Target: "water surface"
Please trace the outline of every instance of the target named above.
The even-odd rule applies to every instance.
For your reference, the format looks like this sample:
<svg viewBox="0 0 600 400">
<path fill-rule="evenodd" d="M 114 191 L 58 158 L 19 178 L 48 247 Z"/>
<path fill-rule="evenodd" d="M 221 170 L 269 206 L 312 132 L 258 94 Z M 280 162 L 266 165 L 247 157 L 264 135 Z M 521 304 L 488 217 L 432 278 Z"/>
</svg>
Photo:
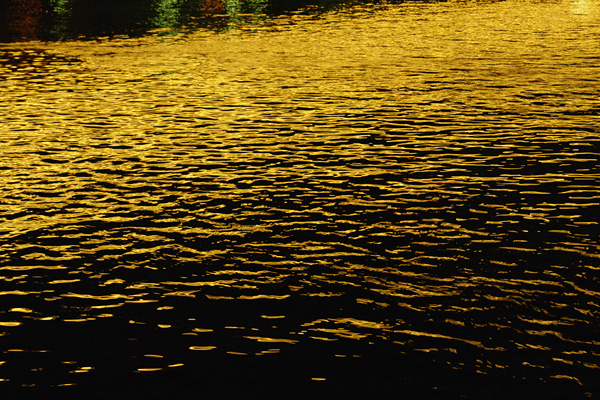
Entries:
<svg viewBox="0 0 600 400">
<path fill-rule="evenodd" d="M 113 36 L 109 39 L 11 42 L 0 45 L 0 352 L 1 390 L 19 397 L 51 391 L 67 397 L 128 398 L 233 398 L 280 398 L 287 393 L 330 398 L 390 395 L 399 398 L 588 398 L 599 392 L 600 162 L 600 7 L 597 1 L 528 2 L 511 0 L 498 3 L 415 3 L 357 6 L 316 14 L 304 11 L 249 21 L 229 30 L 191 29 L 172 35 Z"/>
</svg>

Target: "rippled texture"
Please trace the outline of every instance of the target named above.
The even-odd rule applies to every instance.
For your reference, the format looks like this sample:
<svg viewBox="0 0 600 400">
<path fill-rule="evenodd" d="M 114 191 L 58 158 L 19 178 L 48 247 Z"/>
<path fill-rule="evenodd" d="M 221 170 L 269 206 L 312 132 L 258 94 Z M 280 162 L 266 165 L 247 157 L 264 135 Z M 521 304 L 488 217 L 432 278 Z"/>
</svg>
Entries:
<svg viewBox="0 0 600 400">
<path fill-rule="evenodd" d="M 221 35 L 198 31 L 167 38 L 153 37 L 92 42 L 8 44 L 0 46 L 0 183 L 1 187 L 0 258 L 0 383 L 14 396 L 53 390 L 63 395 L 105 398 L 231 398 L 235 396 L 282 399 L 292 393 L 320 398 L 373 398 L 384 394 L 402 398 L 588 398 L 599 391 L 600 313 L 600 137 L 600 6 L 596 1 L 522 2 L 512 0 L 500 3 L 418 3 L 358 7 L 316 16 L 304 13 L 278 17 Z"/>
</svg>

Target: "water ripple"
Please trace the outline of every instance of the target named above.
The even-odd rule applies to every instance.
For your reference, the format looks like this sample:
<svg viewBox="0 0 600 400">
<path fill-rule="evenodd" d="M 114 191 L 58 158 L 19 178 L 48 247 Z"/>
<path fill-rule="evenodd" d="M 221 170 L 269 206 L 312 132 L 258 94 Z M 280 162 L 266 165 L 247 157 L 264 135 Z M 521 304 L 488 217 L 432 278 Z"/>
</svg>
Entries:
<svg viewBox="0 0 600 400">
<path fill-rule="evenodd" d="M 222 365 L 223 374 L 253 388 L 275 373 L 284 384 L 308 394 L 321 383 L 344 393 L 363 393 L 367 386 L 388 394 L 410 389 L 427 398 L 500 398 L 517 393 L 530 397 L 585 398 L 597 389 L 598 362 L 600 163 L 597 25 L 571 12 L 568 3 L 510 2 L 479 4 L 390 4 L 326 13 L 318 18 L 296 13 L 221 35 L 189 32 L 185 36 L 8 45 L 0 50 L 1 91 L 0 195 L 0 338 L 3 342 L 0 381 L 20 387 L 56 388 L 113 393 L 97 383 L 131 378 L 132 391 L 153 392 L 152 377 L 168 380 L 182 392 L 192 377 L 203 376 L 197 393 L 210 393 L 218 373 L 208 366 Z M 489 384 L 501 388 L 496 395 L 484 390 Z"/>
</svg>

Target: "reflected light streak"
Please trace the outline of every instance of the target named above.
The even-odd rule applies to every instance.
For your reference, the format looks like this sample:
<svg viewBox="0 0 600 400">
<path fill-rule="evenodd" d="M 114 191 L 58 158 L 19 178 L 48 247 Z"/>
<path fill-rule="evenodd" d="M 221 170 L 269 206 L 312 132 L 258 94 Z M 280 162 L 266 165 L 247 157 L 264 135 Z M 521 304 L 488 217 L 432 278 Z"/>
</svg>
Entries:
<svg viewBox="0 0 600 400">
<path fill-rule="evenodd" d="M 572 10 L 573 14 L 578 15 L 584 15 L 589 16 L 599 12 L 600 7 L 597 1 L 591 0 L 572 0 L 571 5 L 572 3 Z"/>
</svg>

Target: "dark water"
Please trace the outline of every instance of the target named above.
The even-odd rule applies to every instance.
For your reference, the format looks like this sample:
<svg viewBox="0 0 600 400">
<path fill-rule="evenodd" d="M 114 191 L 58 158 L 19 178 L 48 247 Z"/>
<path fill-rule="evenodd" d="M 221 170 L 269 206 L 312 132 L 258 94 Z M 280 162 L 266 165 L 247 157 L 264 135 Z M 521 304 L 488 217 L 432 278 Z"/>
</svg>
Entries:
<svg viewBox="0 0 600 400">
<path fill-rule="evenodd" d="M 219 32 L 240 28 L 249 22 L 268 22 L 268 17 L 292 12 L 314 16 L 336 9 L 341 9 L 366 2 L 361 0 L 113 0 L 0 0 L 0 42 L 39 40 L 87 39 L 97 37 L 112 37 L 122 35 L 139 37 L 147 35 L 149 31 L 163 35 L 172 35 L 202 29 Z M 390 0 L 397 3 L 401 0 Z"/>
<path fill-rule="evenodd" d="M 305 11 L 241 23 L 233 30 L 192 29 L 177 34 L 59 42 L 30 41 L 0 44 L 0 390 L 3 399 L 52 394 L 66 398 L 311 398 L 483 399 L 528 398 L 585 399 L 600 395 L 600 366 L 600 3 L 592 0 L 544 2 L 508 1 L 499 3 L 416 3 L 352 7 L 316 14 Z"/>
</svg>

